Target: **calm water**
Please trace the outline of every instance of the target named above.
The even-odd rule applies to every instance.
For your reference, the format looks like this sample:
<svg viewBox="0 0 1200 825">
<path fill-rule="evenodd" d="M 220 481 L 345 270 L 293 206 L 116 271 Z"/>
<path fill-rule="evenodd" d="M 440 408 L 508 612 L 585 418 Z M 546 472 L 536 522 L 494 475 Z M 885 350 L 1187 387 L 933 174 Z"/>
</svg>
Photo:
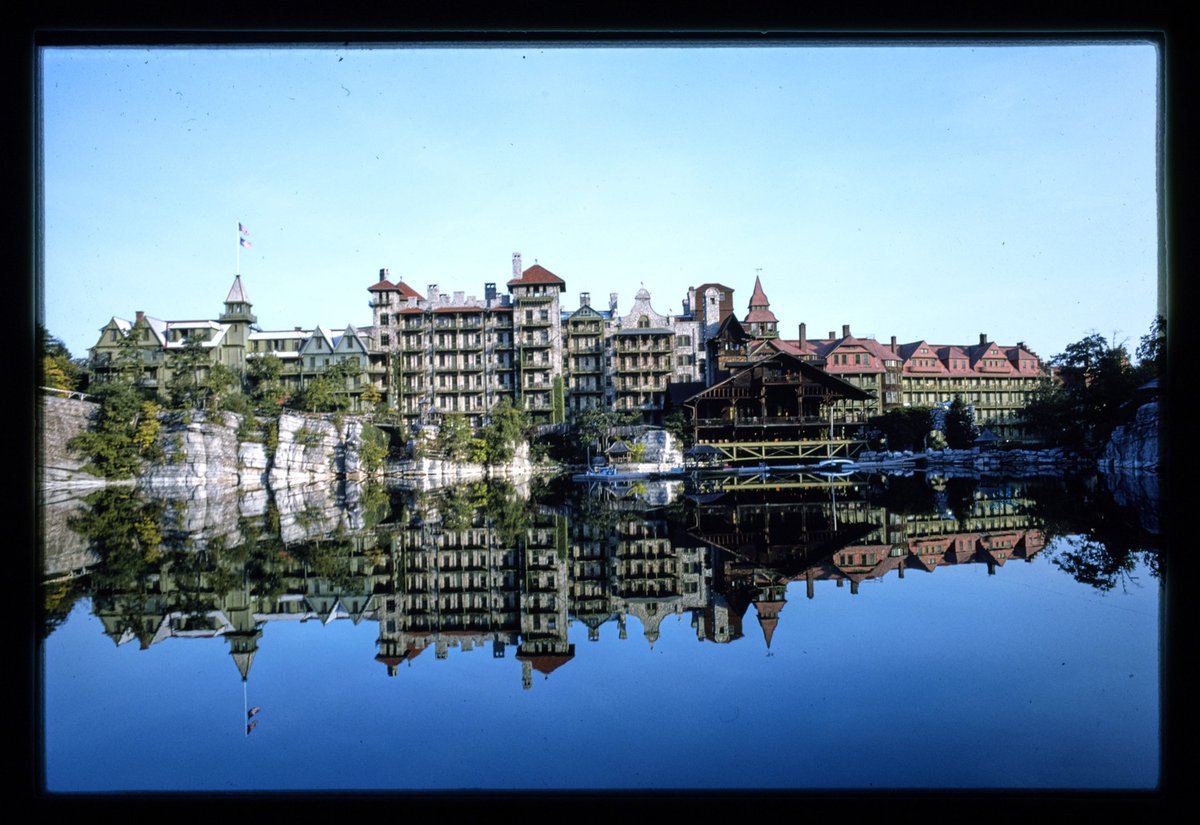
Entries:
<svg viewBox="0 0 1200 825">
<path fill-rule="evenodd" d="M 940 479 L 916 477 L 744 479 L 736 486 L 663 484 L 589 490 L 568 484 L 476 485 L 432 491 L 332 486 L 237 498 L 215 489 L 182 501 L 111 491 L 45 506 L 46 569 L 43 665 L 45 784 L 50 791 L 660 788 L 1154 788 L 1159 778 L 1159 640 L 1161 565 L 1153 536 L 1110 500 L 1103 479 Z"/>
</svg>

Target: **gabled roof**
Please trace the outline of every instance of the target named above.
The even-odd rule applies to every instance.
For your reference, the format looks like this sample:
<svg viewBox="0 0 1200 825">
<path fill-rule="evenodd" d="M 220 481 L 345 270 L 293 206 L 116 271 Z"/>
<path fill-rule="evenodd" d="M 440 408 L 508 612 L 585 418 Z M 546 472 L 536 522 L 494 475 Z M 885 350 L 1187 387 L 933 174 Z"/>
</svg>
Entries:
<svg viewBox="0 0 1200 825">
<path fill-rule="evenodd" d="M 728 338 L 737 344 L 752 339 L 741 323 L 732 312 L 721 322 L 717 330 L 710 340 L 715 340 L 724 338 Z"/>
<path fill-rule="evenodd" d="M 570 645 L 567 653 L 547 653 L 529 654 L 519 650 L 515 658 L 521 661 L 529 661 L 534 669 L 547 676 L 552 672 L 574 658 L 574 645 Z"/>
<path fill-rule="evenodd" d="M 385 280 L 374 282 L 368 287 L 368 291 L 399 291 L 403 297 L 410 298 L 415 298 L 423 300 L 423 296 L 402 280 L 394 284 L 385 279 Z"/>
<path fill-rule="evenodd" d="M 578 308 L 567 316 L 568 320 L 579 318 L 597 318 L 602 320 L 606 317 L 593 307 L 589 305 L 585 305 Z"/>
<path fill-rule="evenodd" d="M 528 268 L 522 273 L 521 277 L 512 279 L 507 282 L 507 286 L 521 286 L 537 284 L 553 284 L 565 287 L 565 281 L 540 265 L 536 264 Z"/>
<path fill-rule="evenodd" d="M 778 361 L 788 368 L 794 369 L 807 378 L 830 387 L 840 393 L 843 397 L 859 400 L 870 400 L 874 395 L 791 354 L 776 351 L 769 355 L 737 369 L 728 377 L 697 393 L 687 400 L 689 401 L 735 380 L 748 371 L 765 367 L 770 361 Z"/>
</svg>

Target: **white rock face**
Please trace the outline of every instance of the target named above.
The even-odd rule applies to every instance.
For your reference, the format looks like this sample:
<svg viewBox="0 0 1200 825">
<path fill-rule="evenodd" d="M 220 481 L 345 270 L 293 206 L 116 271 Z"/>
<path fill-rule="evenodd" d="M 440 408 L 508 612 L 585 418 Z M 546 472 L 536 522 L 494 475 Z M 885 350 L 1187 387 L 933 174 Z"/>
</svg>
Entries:
<svg viewBox="0 0 1200 825">
<path fill-rule="evenodd" d="M 237 416 L 215 416 L 208 421 L 202 413 L 192 413 L 189 424 L 175 416 L 162 415 L 163 425 L 158 441 L 166 456 L 165 460 L 151 465 L 138 479 L 139 486 L 151 488 L 175 488 L 190 489 L 211 484 L 236 484 L 238 476 L 238 443 L 236 437 Z"/>
<path fill-rule="evenodd" d="M 1119 426 L 1114 430 L 1100 463 L 1103 468 L 1108 470 L 1133 469 L 1152 471 L 1157 470 L 1160 464 L 1160 421 L 1158 402 L 1152 401 L 1138 408 L 1134 422 L 1128 425 Z"/>
<path fill-rule="evenodd" d="M 425 480 L 422 489 L 430 489 L 452 483 L 475 481 L 489 478 L 518 480 L 527 479 L 533 474 L 533 467 L 529 460 L 529 444 L 523 443 L 517 447 L 513 458 L 507 464 L 490 466 L 467 462 L 452 462 L 434 458 L 425 458 L 392 464 L 389 468 L 390 473 L 407 477 L 417 477 Z"/>
</svg>

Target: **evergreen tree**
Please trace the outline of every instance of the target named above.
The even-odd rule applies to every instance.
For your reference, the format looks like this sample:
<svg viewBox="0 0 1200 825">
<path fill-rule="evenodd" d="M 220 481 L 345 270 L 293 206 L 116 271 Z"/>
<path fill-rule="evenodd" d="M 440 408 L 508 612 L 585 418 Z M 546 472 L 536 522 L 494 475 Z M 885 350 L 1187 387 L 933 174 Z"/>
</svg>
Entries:
<svg viewBox="0 0 1200 825">
<path fill-rule="evenodd" d="M 951 403 L 950 407 L 945 416 L 944 428 L 947 444 L 951 449 L 966 449 L 972 447 L 978 434 L 973 410 L 963 402 L 960 396 L 956 396 Z"/>
</svg>

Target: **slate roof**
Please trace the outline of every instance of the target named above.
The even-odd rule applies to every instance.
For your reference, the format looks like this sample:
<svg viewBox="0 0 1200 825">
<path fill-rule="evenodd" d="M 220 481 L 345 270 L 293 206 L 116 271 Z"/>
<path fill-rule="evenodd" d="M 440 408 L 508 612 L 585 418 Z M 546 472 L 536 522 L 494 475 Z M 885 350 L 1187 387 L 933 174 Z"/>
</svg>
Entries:
<svg viewBox="0 0 1200 825">
<path fill-rule="evenodd" d="M 511 286 L 515 285 L 522 286 L 540 284 L 553 284 L 565 287 L 565 281 L 540 265 L 536 264 L 524 270 L 520 278 L 515 278 L 508 281 L 506 285 Z"/>
</svg>

